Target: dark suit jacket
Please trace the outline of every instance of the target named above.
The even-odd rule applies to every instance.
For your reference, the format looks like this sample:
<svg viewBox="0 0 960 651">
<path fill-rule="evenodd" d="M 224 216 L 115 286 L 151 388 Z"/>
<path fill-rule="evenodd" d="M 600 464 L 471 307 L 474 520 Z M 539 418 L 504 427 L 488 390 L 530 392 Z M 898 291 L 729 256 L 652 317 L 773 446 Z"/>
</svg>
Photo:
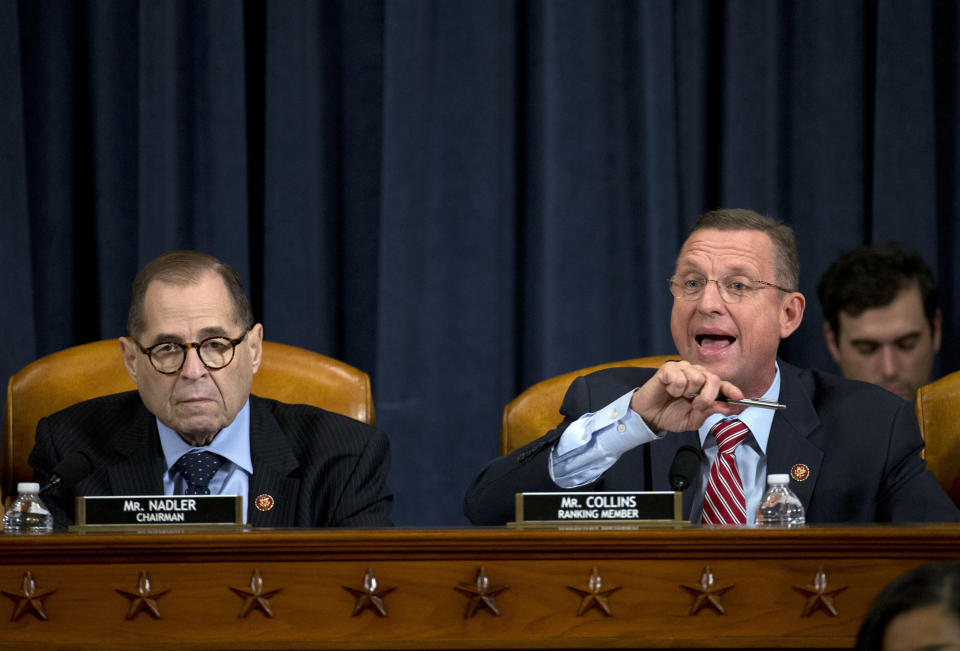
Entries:
<svg viewBox="0 0 960 651">
<path fill-rule="evenodd" d="M 794 464 L 806 464 L 811 471 L 805 481 L 791 480 L 791 486 L 806 508 L 806 520 L 811 523 L 874 522 L 935 522 L 960 521 L 960 513 L 918 456 L 923 444 L 912 405 L 875 385 L 846 380 L 814 370 L 802 370 L 780 361 L 781 381 L 780 401 L 788 406 L 774 415 L 767 447 L 767 473 L 789 473 Z M 537 440 L 487 465 L 469 488 L 464 501 L 464 513 L 475 524 L 500 524 L 514 519 L 514 494 L 521 491 L 563 491 L 549 478 L 548 463 L 553 445 L 568 425 L 584 413 L 594 412 L 649 380 L 655 369 L 611 368 L 578 378 L 570 386 L 560 411 L 565 417 L 558 427 Z M 668 433 L 664 438 L 628 451 L 594 483 L 579 490 L 670 490 L 667 472 L 680 445 L 700 445 L 697 431 Z M 684 515 L 688 518 L 695 490 L 704 491 L 700 485 L 684 492 Z"/>
<path fill-rule="evenodd" d="M 292 405 L 250 396 L 250 433 L 253 470 L 248 495 L 248 523 L 260 527 L 357 527 L 390 526 L 392 499 L 385 482 L 389 469 L 389 443 L 381 431 L 341 415 L 306 405 Z M 74 495 L 163 495 L 162 477 L 165 467 L 156 421 L 135 391 L 84 401 L 39 421 L 35 446 L 29 458 L 38 482 L 46 482 L 57 463 L 71 451 L 84 448 L 92 459 L 93 473 L 78 483 L 73 490 L 42 495 L 60 527 L 74 522 Z M 259 511 L 253 502 L 261 493 L 273 496 L 275 504 L 270 511 Z"/>
</svg>

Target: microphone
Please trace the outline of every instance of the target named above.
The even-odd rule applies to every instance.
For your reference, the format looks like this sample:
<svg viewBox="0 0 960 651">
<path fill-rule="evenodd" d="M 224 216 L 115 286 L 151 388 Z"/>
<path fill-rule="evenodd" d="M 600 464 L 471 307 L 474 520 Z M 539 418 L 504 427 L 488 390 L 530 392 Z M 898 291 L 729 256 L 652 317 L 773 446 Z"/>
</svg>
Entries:
<svg viewBox="0 0 960 651">
<path fill-rule="evenodd" d="M 692 485 L 701 472 L 701 464 L 705 458 L 701 448 L 689 445 L 684 445 L 677 450 L 669 471 L 669 482 L 674 491 L 682 491 Z"/>
<path fill-rule="evenodd" d="M 91 473 L 93 469 L 92 461 L 86 452 L 82 450 L 76 450 L 65 456 L 54 468 L 47 483 L 40 489 L 41 493 L 61 487 L 71 488 Z"/>
</svg>

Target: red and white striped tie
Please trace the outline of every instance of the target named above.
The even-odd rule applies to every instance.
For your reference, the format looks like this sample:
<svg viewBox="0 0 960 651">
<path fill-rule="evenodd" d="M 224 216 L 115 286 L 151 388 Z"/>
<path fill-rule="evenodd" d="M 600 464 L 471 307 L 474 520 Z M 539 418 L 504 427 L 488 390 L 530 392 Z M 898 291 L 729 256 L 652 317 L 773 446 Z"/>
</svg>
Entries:
<svg viewBox="0 0 960 651">
<path fill-rule="evenodd" d="M 703 510 L 701 524 L 746 524 L 745 500 L 741 478 L 736 465 L 735 450 L 745 439 L 750 430 L 739 420 L 719 421 L 711 430 L 717 441 L 719 450 L 710 470 L 709 478 L 705 494 Z"/>
</svg>

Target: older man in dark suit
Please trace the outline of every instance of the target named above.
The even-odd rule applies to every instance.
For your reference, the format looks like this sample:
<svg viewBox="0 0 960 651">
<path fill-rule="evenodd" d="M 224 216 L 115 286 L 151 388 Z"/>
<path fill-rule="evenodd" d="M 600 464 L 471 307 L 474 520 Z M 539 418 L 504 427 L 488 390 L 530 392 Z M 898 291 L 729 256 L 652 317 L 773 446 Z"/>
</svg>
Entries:
<svg viewBox="0 0 960 651">
<path fill-rule="evenodd" d="M 263 327 L 256 322 L 236 272 L 210 255 L 189 251 L 166 253 L 146 265 L 134 279 L 127 336 L 119 339 L 126 368 L 139 390 L 86 401 L 40 421 L 30 461 L 38 481 L 46 481 L 61 458 L 78 449 L 91 459 L 92 474 L 47 499 L 58 525 L 72 523 L 75 495 L 232 494 L 244 496 L 246 522 L 259 526 L 389 526 L 392 498 L 385 483 L 389 468 L 389 446 L 384 433 L 341 415 L 302 405 L 288 405 L 250 395 L 253 377 L 261 362 Z"/>
<path fill-rule="evenodd" d="M 659 369 L 611 368 L 575 380 L 564 399 L 561 425 L 536 441 L 488 464 L 465 495 L 465 514 L 476 524 L 498 524 L 512 519 L 516 492 L 573 489 L 605 491 L 669 490 L 668 469 L 675 453 L 684 444 L 701 448 L 705 454 L 695 485 L 685 494 L 684 513 L 695 522 L 710 525 L 751 525 L 766 485 L 767 474 L 789 474 L 791 487 L 804 504 L 808 522 L 959 521 L 960 513 L 919 458 L 922 442 L 910 403 L 877 387 L 793 367 L 777 359 L 778 343 L 796 330 L 802 319 L 806 298 L 798 291 L 799 263 L 792 229 L 777 221 L 746 210 L 719 210 L 702 216 L 680 251 L 669 287 L 675 298 L 671 318 L 672 337 L 683 361 L 669 362 Z M 727 403 L 747 397 L 781 402 L 788 408 L 779 411 Z"/>
</svg>

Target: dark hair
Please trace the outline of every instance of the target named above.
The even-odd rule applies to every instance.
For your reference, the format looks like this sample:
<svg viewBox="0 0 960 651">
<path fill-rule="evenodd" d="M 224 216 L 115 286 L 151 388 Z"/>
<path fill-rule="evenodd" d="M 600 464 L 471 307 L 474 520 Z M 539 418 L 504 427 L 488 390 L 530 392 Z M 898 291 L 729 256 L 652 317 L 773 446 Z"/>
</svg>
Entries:
<svg viewBox="0 0 960 651">
<path fill-rule="evenodd" d="M 691 235 L 698 230 L 713 229 L 728 231 L 750 230 L 764 232 L 770 237 L 775 249 L 775 264 L 777 268 L 777 283 L 793 291 L 797 291 L 799 287 L 800 264 L 795 235 L 792 229 L 781 221 L 750 210 L 740 209 L 719 209 L 701 215 L 691 231 Z"/>
<path fill-rule="evenodd" d="M 147 263 L 138 273 L 133 282 L 127 326 L 129 336 L 136 340 L 146 328 L 146 318 L 144 312 L 144 300 L 148 286 L 155 280 L 179 286 L 193 285 L 199 283 L 204 273 L 211 271 L 218 273 L 224 281 L 233 304 L 235 320 L 245 331 L 254 324 L 252 310 L 241 281 L 235 270 L 212 256 L 201 252 L 184 250 L 165 253 Z"/>
<path fill-rule="evenodd" d="M 896 616 L 923 607 L 942 603 L 948 613 L 960 619 L 960 561 L 946 561 L 921 566 L 896 578 L 885 587 L 874 600 L 860 628 L 855 649 L 862 651 L 880 651 L 883 647 L 883 640 L 887 627 Z"/>
<path fill-rule="evenodd" d="M 932 331 L 938 300 L 937 289 L 933 275 L 929 267 L 920 255 L 914 251 L 904 249 L 895 243 L 878 246 L 865 246 L 843 253 L 825 271 L 818 285 L 818 295 L 825 318 L 835 334 L 839 334 L 839 315 L 841 311 L 856 317 L 868 309 L 886 306 L 892 302 L 900 291 L 915 281 L 918 285 L 923 303 L 924 312 Z"/>
</svg>

